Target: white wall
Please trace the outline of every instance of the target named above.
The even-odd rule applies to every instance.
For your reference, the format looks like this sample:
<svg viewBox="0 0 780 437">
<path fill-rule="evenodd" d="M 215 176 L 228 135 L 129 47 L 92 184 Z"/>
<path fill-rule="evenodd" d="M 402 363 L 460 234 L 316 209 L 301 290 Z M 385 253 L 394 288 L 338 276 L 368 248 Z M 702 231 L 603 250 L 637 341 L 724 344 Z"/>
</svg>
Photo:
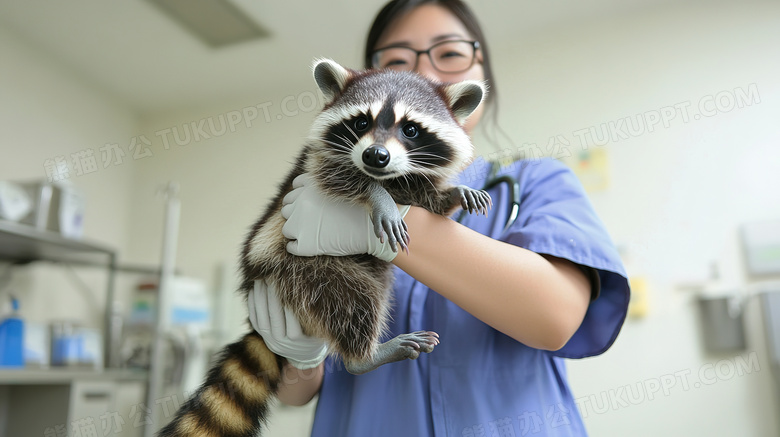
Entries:
<svg viewBox="0 0 780 437">
<path fill-rule="evenodd" d="M 2 135 L 0 166 L 0 179 L 24 181 L 49 178 L 45 166 L 46 161 L 62 157 L 67 161 L 70 171 L 65 179 L 83 191 L 86 197 L 84 238 L 111 246 L 123 253 L 128 242 L 129 214 L 131 206 L 128 200 L 132 189 L 132 155 L 127 149 L 137 129 L 137 119 L 131 111 L 58 62 L 53 54 L 40 51 L 5 28 L 0 28 L 0 116 L 0 131 Z M 36 264 L 22 268 L 15 268 L 13 288 L 17 289 L 27 320 L 42 322 L 52 319 L 80 320 L 88 326 L 102 327 L 102 311 L 104 304 L 105 274 L 97 269 L 78 269 L 90 288 L 87 292 L 70 281 L 66 268 L 42 264 Z M 90 150 L 96 159 L 96 170 L 83 169 L 80 175 L 71 155 Z M 108 144 L 118 144 L 126 155 L 118 161 L 116 157 L 104 166 L 102 149 Z"/>
<path fill-rule="evenodd" d="M 166 113 L 145 114 L 142 123 L 142 131 L 152 143 L 155 157 L 138 162 L 134 190 L 136 208 L 132 212 L 131 227 L 134 237 L 130 245 L 130 256 L 140 259 L 157 250 L 157 228 L 162 219 L 159 202 L 151 200 L 156 187 L 171 181 L 179 182 L 182 207 L 178 263 L 183 272 L 197 273 L 214 282 L 214 263 L 218 260 L 236 261 L 245 234 L 275 193 L 281 178 L 285 175 L 308 134 L 308 127 L 320 105 L 313 82 L 308 87 L 280 89 L 278 95 L 250 96 L 246 101 L 217 104 L 208 108 L 194 108 Z M 298 109 L 298 98 L 306 111 Z M 309 65 L 301 65 L 297 68 L 309 69 Z"/>
<path fill-rule="evenodd" d="M 570 362 L 571 382 L 592 435 L 779 435 L 780 429 L 775 421 L 778 403 L 757 320 L 756 299 L 751 297 L 747 317 L 751 329 L 747 351 L 715 355 L 704 352 L 693 292 L 680 289 L 682 283 L 707 279 L 710 262 L 718 263 L 722 284 L 744 289 L 745 279 L 739 254 L 738 227 L 742 222 L 780 217 L 780 173 L 780 57 L 775 56 L 780 42 L 780 9 L 776 3 L 747 5 L 712 4 L 701 8 L 668 7 L 639 14 L 573 23 L 494 44 L 494 53 L 514 53 L 497 64 L 503 103 L 501 123 L 518 145 L 535 142 L 543 148 L 551 136 L 561 135 L 569 140 L 572 154 L 581 150 L 580 130 L 591 128 L 600 135 L 602 125 L 633 116 L 690 106 L 687 123 L 679 111 L 669 122 L 605 144 L 611 165 L 611 188 L 591 195 L 594 203 L 616 241 L 631 254 L 630 273 L 646 277 L 650 285 L 650 312 L 644 320 L 629 320 L 613 348 L 601 357 Z M 720 97 L 724 105 L 741 91 L 755 91 L 750 104 L 708 117 L 695 118 L 700 100 L 712 109 L 712 97 Z M 708 383 L 715 363 L 725 369 L 747 362 L 752 372 Z M 636 403 L 626 403 L 626 387 L 634 387 Z M 667 381 L 663 390 L 651 394 L 657 381 Z"/>
</svg>

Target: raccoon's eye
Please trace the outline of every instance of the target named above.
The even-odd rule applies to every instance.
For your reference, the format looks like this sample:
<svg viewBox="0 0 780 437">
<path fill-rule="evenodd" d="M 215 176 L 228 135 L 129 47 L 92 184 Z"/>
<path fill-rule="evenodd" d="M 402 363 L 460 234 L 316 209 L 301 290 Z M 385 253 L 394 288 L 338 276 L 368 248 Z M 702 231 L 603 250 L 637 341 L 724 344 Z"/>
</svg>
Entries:
<svg viewBox="0 0 780 437">
<path fill-rule="evenodd" d="M 414 123 L 406 123 L 402 128 L 402 132 L 405 137 L 409 138 L 413 138 L 417 137 L 419 133 L 418 128 Z"/>
<path fill-rule="evenodd" d="M 363 131 L 367 129 L 369 124 L 367 119 L 364 117 L 360 117 L 355 120 L 354 125 L 355 129 L 360 132 L 361 131 Z"/>
</svg>

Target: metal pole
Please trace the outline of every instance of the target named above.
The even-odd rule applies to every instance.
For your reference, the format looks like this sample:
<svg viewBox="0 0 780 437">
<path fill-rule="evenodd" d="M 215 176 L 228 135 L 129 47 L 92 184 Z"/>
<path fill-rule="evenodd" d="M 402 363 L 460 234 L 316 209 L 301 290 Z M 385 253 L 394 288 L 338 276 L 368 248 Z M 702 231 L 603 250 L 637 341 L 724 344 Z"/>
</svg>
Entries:
<svg viewBox="0 0 780 437">
<path fill-rule="evenodd" d="M 153 409 L 159 397 L 163 382 L 165 334 L 170 330 L 170 288 L 174 275 L 176 259 L 176 251 L 180 213 L 180 201 L 178 197 L 178 184 L 170 182 L 163 192 L 166 198 L 166 204 L 161 265 L 156 308 L 156 317 L 154 341 L 152 346 L 151 363 L 149 371 L 149 386 L 147 392 L 147 409 Z M 152 424 L 144 427 L 144 437 L 152 437 L 157 428 L 154 421 L 154 414 L 151 415 Z"/>
<path fill-rule="evenodd" d="M 108 279 L 104 321 L 104 367 L 108 369 L 115 369 L 120 367 L 118 352 L 121 339 L 121 320 L 117 322 L 117 304 L 115 301 L 115 279 L 117 267 L 116 264 L 116 253 L 112 252 L 109 256 Z"/>
</svg>

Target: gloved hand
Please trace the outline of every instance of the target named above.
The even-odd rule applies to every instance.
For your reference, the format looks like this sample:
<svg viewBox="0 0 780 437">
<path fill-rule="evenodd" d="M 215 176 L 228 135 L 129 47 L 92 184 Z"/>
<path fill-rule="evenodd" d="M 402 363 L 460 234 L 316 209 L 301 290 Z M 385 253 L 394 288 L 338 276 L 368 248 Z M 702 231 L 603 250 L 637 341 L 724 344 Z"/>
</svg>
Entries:
<svg viewBox="0 0 780 437">
<path fill-rule="evenodd" d="M 386 237 L 382 241 L 376 236 L 370 214 L 365 208 L 359 205 L 326 197 L 305 172 L 293 181 L 293 190 L 283 198 L 282 216 L 287 220 L 282 229 L 284 236 L 291 240 L 287 246 L 287 251 L 293 255 L 304 256 L 330 255 L 335 256 L 353 255 L 367 253 L 388 262 L 392 261 L 397 255 Z M 399 206 L 400 217 L 405 217 L 410 206 Z"/>
<path fill-rule="evenodd" d="M 307 336 L 303 333 L 300 325 L 296 317 L 290 310 L 283 308 L 272 284 L 257 280 L 252 291 L 248 295 L 249 318 L 252 326 L 262 337 L 268 348 L 276 354 L 285 357 L 295 367 L 302 370 L 316 367 L 323 362 L 328 353 L 327 344 L 321 339 Z"/>
</svg>

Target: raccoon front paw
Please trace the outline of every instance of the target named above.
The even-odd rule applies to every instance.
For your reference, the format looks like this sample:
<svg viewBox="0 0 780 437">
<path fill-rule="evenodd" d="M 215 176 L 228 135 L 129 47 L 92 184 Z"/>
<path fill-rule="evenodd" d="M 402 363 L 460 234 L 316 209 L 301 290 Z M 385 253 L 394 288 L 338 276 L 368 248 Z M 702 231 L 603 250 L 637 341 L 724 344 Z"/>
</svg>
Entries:
<svg viewBox="0 0 780 437">
<path fill-rule="evenodd" d="M 385 237 L 393 252 L 398 252 L 398 246 L 400 245 L 401 249 L 408 252 L 409 237 L 407 225 L 394 203 L 393 206 L 386 208 L 378 207 L 373 210 L 372 218 L 375 235 L 379 238 L 381 243 L 385 243 Z"/>
<path fill-rule="evenodd" d="M 492 206 L 492 200 L 490 195 L 484 190 L 476 190 L 463 185 L 459 185 L 453 189 L 451 193 L 452 199 L 455 204 L 460 203 L 461 207 L 471 213 L 483 214 L 487 216 L 489 210 Z"/>
</svg>

